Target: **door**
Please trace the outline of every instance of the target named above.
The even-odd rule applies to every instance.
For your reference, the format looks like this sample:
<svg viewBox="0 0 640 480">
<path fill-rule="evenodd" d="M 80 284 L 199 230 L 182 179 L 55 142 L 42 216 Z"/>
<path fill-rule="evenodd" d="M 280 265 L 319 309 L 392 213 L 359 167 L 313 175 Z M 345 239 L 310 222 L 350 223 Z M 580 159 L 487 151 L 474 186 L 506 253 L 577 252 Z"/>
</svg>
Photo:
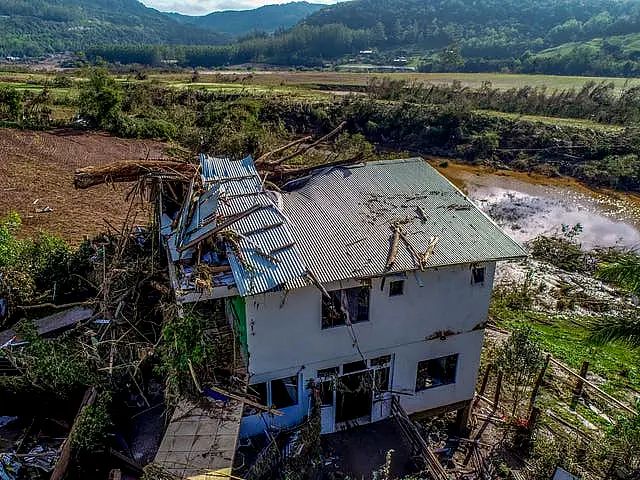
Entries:
<svg viewBox="0 0 640 480">
<path fill-rule="evenodd" d="M 345 422 L 362 419 L 366 421 L 370 421 L 372 409 L 372 393 L 370 371 L 364 371 L 362 372 L 345 375 L 340 378 L 340 385 L 336 394 L 336 423 Z"/>
<path fill-rule="evenodd" d="M 390 416 L 392 394 L 389 392 L 390 388 L 390 378 L 391 366 L 386 366 L 372 370 L 374 380 L 375 390 L 373 396 L 372 416 L 371 421 L 374 422 L 386 418 Z"/>
<path fill-rule="evenodd" d="M 320 409 L 321 423 L 321 434 L 332 433 L 335 431 L 335 394 L 334 381 L 331 380 L 319 381 L 320 391 L 320 401 L 321 405 Z"/>
</svg>

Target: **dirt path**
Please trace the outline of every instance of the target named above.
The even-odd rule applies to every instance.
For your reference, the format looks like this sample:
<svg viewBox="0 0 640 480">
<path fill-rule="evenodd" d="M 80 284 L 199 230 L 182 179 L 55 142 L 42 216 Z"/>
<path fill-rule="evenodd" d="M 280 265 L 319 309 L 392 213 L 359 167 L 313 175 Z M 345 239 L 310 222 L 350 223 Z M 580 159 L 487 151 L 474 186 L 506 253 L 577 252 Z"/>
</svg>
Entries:
<svg viewBox="0 0 640 480">
<path fill-rule="evenodd" d="M 73 173 L 75 169 L 84 166 L 106 164 L 117 160 L 167 157 L 164 151 L 166 145 L 161 142 L 119 139 L 103 134 L 72 131 L 36 132 L 1 128 L 0 133 L 0 216 L 4 216 L 8 211 L 17 210 L 23 221 L 22 236 L 31 236 L 42 230 L 57 234 L 76 245 L 86 237 L 106 230 L 105 219 L 118 228 L 127 213 L 128 205 L 124 198 L 129 185 L 120 185 L 113 187 L 103 185 L 86 190 L 75 190 L 73 186 Z M 138 217 L 140 223 L 146 223 L 147 213 L 141 212 Z M 47 207 L 53 211 L 40 212 Z"/>
</svg>

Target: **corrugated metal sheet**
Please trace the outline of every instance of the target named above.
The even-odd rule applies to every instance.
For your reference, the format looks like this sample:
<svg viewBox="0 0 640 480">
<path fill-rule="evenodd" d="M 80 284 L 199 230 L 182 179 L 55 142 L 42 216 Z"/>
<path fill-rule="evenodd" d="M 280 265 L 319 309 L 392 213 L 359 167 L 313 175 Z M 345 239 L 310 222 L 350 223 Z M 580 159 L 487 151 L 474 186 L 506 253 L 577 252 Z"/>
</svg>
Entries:
<svg viewBox="0 0 640 480">
<path fill-rule="evenodd" d="M 372 162 L 363 165 L 328 169 L 313 176 L 304 184 L 293 191 L 283 195 L 283 211 L 290 220 L 292 232 L 306 265 L 324 283 L 352 278 L 378 276 L 383 274 L 418 269 L 417 261 L 406 245 L 401 240 L 396 262 L 390 270 L 385 269 L 390 249 L 393 223 L 400 222 L 409 242 L 416 251 L 423 252 L 428 249 L 432 237 L 440 237 L 426 267 L 462 264 L 523 257 L 527 253 L 455 187 L 421 158 L 403 160 Z"/>
<path fill-rule="evenodd" d="M 234 252 L 233 245 L 228 245 L 228 257 L 239 293 L 243 296 L 261 293 L 274 289 L 291 281 L 300 280 L 306 273 L 306 267 L 296 246 L 286 218 L 263 189 L 262 182 L 250 156 L 237 162 L 224 157 L 210 157 L 202 155 L 201 160 L 202 179 L 205 186 L 220 193 L 217 195 L 203 195 L 196 210 L 196 214 L 185 232 L 185 242 L 190 238 L 199 238 L 216 227 L 214 222 L 202 223 L 202 218 L 211 218 L 215 212 L 219 224 L 229 217 L 245 212 L 258 204 L 262 208 L 235 222 L 227 228 L 238 235 L 239 252 Z"/>
</svg>

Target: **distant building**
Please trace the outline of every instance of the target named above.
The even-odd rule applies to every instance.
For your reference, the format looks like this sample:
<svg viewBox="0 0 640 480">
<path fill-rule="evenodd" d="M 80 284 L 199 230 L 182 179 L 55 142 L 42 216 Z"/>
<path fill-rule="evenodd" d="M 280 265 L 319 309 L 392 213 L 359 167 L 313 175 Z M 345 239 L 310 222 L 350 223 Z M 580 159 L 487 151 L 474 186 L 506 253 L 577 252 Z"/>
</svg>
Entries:
<svg viewBox="0 0 640 480">
<path fill-rule="evenodd" d="M 323 434 L 388 417 L 393 395 L 408 412 L 438 412 L 465 408 L 473 399 L 496 262 L 525 256 L 525 251 L 433 168 L 419 158 L 319 169 L 309 176 L 286 185 L 281 191 L 267 190 L 250 157 L 240 161 L 201 156 L 201 188 L 192 184 L 181 207 L 168 198 L 160 201 L 162 232 L 168 252 L 171 278 L 179 304 L 214 299 L 225 302 L 227 315 L 245 356 L 250 376 L 249 391 L 260 404 L 278 408 L 284 416 L 271 416 L 246 407 L 239 434 L 245 438 L 263 432 L 267 424 L 286 428 L 301 423 L 309 413 L 311 394 L 320 400 Z"/>
</svg>

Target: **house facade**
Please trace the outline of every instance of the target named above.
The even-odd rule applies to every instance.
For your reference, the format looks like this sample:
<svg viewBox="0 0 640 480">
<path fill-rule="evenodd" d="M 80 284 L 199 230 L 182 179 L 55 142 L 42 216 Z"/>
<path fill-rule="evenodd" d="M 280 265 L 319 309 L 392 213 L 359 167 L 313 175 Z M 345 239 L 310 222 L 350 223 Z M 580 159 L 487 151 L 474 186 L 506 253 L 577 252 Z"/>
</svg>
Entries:
<svg viewBox="0 0 640 480">
<path fill-rule="evenodd" d="M 227 303 L 227 312 L 246 357 L 250 379 L 248 392 L 257 403 L 280 410 L 281 416 L 271 415 L 258 408 L 246 407 L 240 430 L 241 438 L 256 435 L 270 428 L 284 428 L 300 424 L 310 413 L 312 397 L 320 402 L 323 434 L 389 417 L 393 395 L 408 413 L 462 409 L 473 398 L 494 275 L 497 261 L 523 257 L 526 253 L 438 172 L 420 159 L 373 162 L 347 167 L 321 169 L 274 192 L 264 190 L 250 158 L 241 162 L 203 157 L 203 187 L 198 195 L 188 195 L 193 211 L 186 207 L 163 220 L 163 233 L 168 246 L 172 278 L 179 300 L 187 302 L 216 297 Z M 216 273 L 204 283 L 188 280 L 204 261 Z M 194 233 L 203 243 L 192 252 Z M 193 228 L 172 226 L 193 224 Z"/>
</svg>

